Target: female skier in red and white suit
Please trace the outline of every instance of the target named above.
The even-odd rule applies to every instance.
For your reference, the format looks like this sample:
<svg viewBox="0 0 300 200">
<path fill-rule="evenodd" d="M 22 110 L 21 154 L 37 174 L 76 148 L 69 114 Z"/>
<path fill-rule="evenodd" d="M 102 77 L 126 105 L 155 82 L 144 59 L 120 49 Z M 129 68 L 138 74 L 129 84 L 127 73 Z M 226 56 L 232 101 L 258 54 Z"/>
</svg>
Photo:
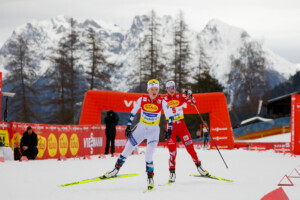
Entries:
<svg viewBox="0 0 300 200">
<path fill-rule="evenodd" d="M 192 96 L 191 91 L 189 96 L 180 93 L 176 93 L 175 81 L 169 81 L 166 83 L 166 87 L 168 94 L 163 99 L 168 102 L 169 107 L 172 109 L 174 116 L 173 126 L 173 130 L 171 135 L 166 134 L 167 144 L 170 154 L 169 165 L 170 175 L 169 182 L 175 182 L 176 177 L 175 172 L 176 160 L 175 162 L 177 152 L 176 147 L 176 140 L 178 136 L 185 146 L 188 152 L 192 158 L 196 166 L 199 173 L 203 175 L 208 175 L 208 172 L 204 170 L 201 166 L 201 162 L 198 157 L 193 145 L 192 139 L 184 121 L 183 104 L 185 103 L 195 105 L 196 103 L 195 99 Z"/>
</svg>

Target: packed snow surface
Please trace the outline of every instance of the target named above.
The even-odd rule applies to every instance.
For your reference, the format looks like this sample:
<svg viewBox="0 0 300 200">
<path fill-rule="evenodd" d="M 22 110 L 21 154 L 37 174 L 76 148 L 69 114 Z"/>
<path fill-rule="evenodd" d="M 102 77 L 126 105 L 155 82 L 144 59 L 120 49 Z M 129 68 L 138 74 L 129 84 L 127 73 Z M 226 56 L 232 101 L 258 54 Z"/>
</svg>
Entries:
<svg viewBox="0 0 300 200">
<path fill-rule="evenodd" d="M 291 142 L 291 133 L 286 133 L 284 134 L 276 135 L 267 137 L 259 138 L 260 139 L 250 140 L 253 142 Z M 249 143 L 249 140 L 248 141 Z"/>
<path fill-rule="evenodd" d="M 266 137 L 258 138 L 259 139 L 245 140 L 234 140 L 237 142 L 261 142 L 265 143 L 266 141 L 266 143 L 281 142 L 291 142 L 291 133 L 285 133 L 283 134 L 275 135 Z"/>
<path fill-rule="evenodd" d="M 87 199 L 116 199 L 120 200 L 149 199 L 205 199 L 256 200 L 261 198 L 266 194 L 277 188 L 278 183 L 285 174 L 290 174 L 294 168 L 300 168 L 300 156 L 292 157 L 288 155 L 277 154 L 272 151 L 260 152 L 240 150 L 223 150 L 221 151 L 230 169 L 226 168 L 216 150 L 196 150 L 202 161 L 204 168 L 214 175 L 234 180 L 233 183 L 188 176 L 192 173 L 197 173 L 196 169 L 189 155 L 185 149 L 178 149 L 176 172 L 177 176 L 176 183 L 170 186 L 158 186 L 167 182 L 169 174 L 168 169 L 168 163 L 169 153 L 167 148 L 158 148 L 154 156 L 155 172 L 155 191 L 148 193 L 142 193 L 146 188 L 146 180 L 144 154 L 129 156 L 126 162 L 120 172 L 120 174 L 139 173 L 139 176 L 128 178 L 102 181 L 60 188 L 58 185 L 98 176 L 112 169 L 116 161 L 116 157 L 108 157 L 105 159 L 100 159 L 95 156 L 90 160 L 68 159 L 67 161 L 47 160 L 40 160 L 25 162 L 8 161 L 0 164 L 0 177 L 1 199 L 9 200 L 18 199 L 29 200 L 39 199 L 49 199 L 53 200 L 66 199 L 78 200 Z M 296 186 L 284 187 L 284 190 L 291 200 L 295 200 L 300 199 L 300 179 L 291 179 Z"/>
</svg>

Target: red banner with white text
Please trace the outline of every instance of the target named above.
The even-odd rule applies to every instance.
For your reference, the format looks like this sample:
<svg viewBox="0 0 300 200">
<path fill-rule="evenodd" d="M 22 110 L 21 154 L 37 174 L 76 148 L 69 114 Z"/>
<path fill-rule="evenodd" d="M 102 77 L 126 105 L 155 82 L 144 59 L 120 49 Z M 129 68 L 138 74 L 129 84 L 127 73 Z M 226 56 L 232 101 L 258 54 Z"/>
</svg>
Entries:
<svg viewBox="0 0 300 200">
<path fill-rule="evenodd" d="M 1 109 L 1 105 L 2 99 L 1 101 L 2 95 L 2 72 L 0 72 L 0 122 L 1 120 L 1 112 L 2 114 Z"/>
<path fill-rule="evenodd" d="M 300 95 L 298 94 L 296 95 L 292 95 L 291 104 L 291 152 L 296 155 L 300 155 Z"/>
<path fill-rule="evenodd" d="M 26 130 L 27 126 L 31 126 L 33 130 L 38 136 L 38 146 L 39 152 L 36 159 L 41 159 L 58 158 L 61 156 L 72 157 L 90 155 L 96 155 L 103 154 L 105 149 L 105 125 L 55 125 L 33 124 L 10 122 L 10 145 L 12 148 L 16 147 L 20 147 L 20 142 L 23 134 Z M 117 127 L 116 147 L 116 152 L 121 152 L 123 149 L 127 141 L 124 136 L 125 127 Z"/>
</svg>

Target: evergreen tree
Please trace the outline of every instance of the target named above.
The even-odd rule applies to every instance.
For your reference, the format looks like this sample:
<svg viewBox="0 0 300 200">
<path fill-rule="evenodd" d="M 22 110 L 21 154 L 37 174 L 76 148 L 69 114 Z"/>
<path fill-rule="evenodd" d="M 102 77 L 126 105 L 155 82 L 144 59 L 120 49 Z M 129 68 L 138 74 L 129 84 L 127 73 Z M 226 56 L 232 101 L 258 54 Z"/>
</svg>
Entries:
<svg viewBox="0 0 300 200">
<path fill-rule="evenodd" d="M 196 75 L 192 78 L 196 81 L 190 85 L 193 92 L 196 93 L 219 92 L 223 92 L 224 88 L 218 81 L 218 80 L 212 77 L 209 72 L 210 71 L 210 67 L 209 65 L 210 61 L 207 55 L 206 54 L 200 39 L 200 41 L 198 47 L 198 53 L 199 57 L 198 60 L 198 64 L 196 68 Z"/>
<path fill-rule="evenodd" d="M 80 47 L 79 34 L 77 30 L 76 29 L 76 24 L 77 22 L 72 18 L 71 17 L 69 21 L 70 27 L 70 32 L 66 37 L 66 45 L 68 52 L 68 71 L 70 75 L 68 81 L 69 79 L 69 88 L 71 97 L 70 99 L 70 103 L 71 107 L 70 114 L 75 117 L 75 105 L 78 100 L 79 100 L 78 95 L 81 91 L 78 91 L 79 88 L 76 86 L 79 86 L 79 72 L 76 63 L 79 58 L 76 54 Z M 71 119 L 71 123 L 75 123 L 75 118 Z"/>
<path fill-rule="evenodd" d="M 201 39 L 201 37 L 198 44 L 198 59 L 197 74 L 200 74 L 204 72 L 209 72 L 210 70 L 210 59 L 205 52 L 205 50 L 202 44 Z"/>
<path fill-rule="evenodd" d="M 264 53 L 262 49 L 261 44 L 256 42 L 250 42 L 245 44 L 240 50 L 240 57 L 238 58 L 231 57 L 232 68 L 228 76 L 228 84 L 232 85 L 233 97 L 232 109 L 235 110 L 240 120 L 256 115 L 258 102 L 259 100 L 268 98 L 269 84 L 266 78 L 266 67 Z"/>
<path fill-rule="evenodd" d="M 105 46 L 100 37 L 98 37 L 94 30 L 95 29 L 89 28 L 87 38 L 88 38 L 88 42 L 87 42 L 89 46 L 88 48 L 90 64 L 89 67 L 89 71 L 85 72 L 88 74 L 88 81 L 90 84 L 90 89 L 93 90 L 94 88 L 101 89 L 109 89 L 108 83 L 110 83 L 110 75 L 109 71 L 115 66 L 112 64 L 108 63 L 104 55 L 105 50 Z"/>
<path fill-rule="evenodd" d="M 206 71 L 201 74 L 194 76 L 195 83 L 191 84 L 191 88 L 194 93 L 201 93 L 218 92 L 223 92 L 224 88 L 218 81 L 218 80 L 212 77 L 209 73 L 209 72 Z"/>
<path fill-rule="evenodd" d="M 32 85 L 36 79 L 36 75 L 35 71 L 39 69 L 39 67 L 33 64 L 30 48 L 28 40 L 25 40 L 21 35 L 17 35 L 16 40 L 10 42 L 8 45 L 9 60 L 8 65 L 4 67 L 8 72 L 5 78 L 5 83 L 11 86 L 10 92 L 17 93 L 10 101 L 10 111 L 14 116 L 14 121 L 29 122 L 37 122 L 39 118 L 33 110 L 33 106 L 39 104 L 36 99 L 38 92 Z"/>
<path fill-rule="evenodd" d="M 289 94 L 295 92 L 300 92 L 300 71 L 298 71 L 295 75 L 291 76 L 287 81 L 280 84 L 275 87 L 271 90 L 271 94 L 270 98 L 275 98 L 284 95 Z"/>
<path fill-rule="evenodd" d="M 138 86 L 136 87 L 135 88 L 134 92 L 142 93 L 146 91 L 145 90 L 146 80 L 143 79 L 143 71 L 141 70 L 145 69 L 143 56 L 144 50 L 143 48 L 144 46 L 141 39 L 139 39 L 138 53 L 137 60 L 138 66 L 138 70 L 135 70 L 133 76 L 136 76 L 138 73 Z"/>
<path fill-rule="evenodd" d="M 53 95 L 49 97 L 47 102 L 45 102 L 45 106 L 50 107 L 52 111 L 48 118 L 48 123 L 69 124 L 75 124 L 75 116 L 76 112 L 79 108 L 76 104 L 81 101 L 85 88 L 80 77 L 80 73 L 79 68 L 77 62 L 79 58 L 76 54 L 81 47 L 79 39 L 79 34 L 76 28 L 76 21 L 72 18 L 69 19 L 70 28 L 70 32 L 66 36 L 61 38 L 59 42 L 58 47 L 54 52 L 54 54 L 51 58 L 52 64 L 53 62 L 53 67 L 51 71 L 49 70 L 45 78 L 48 80 L 48 84 L 42 87 L 51 91 Z"/>
<path fill-rule="evenodd" d="M 49 91 L 50 94 L 47 101 L 45 102 L 44 106 L 51 110 L 51 114 L 47 116 L 46 122 L 52 124 L 71 124 L 73 117 L 71 110 L 71 104 L 70 106 L 71 98 L 70 92 L 69 69 L 68 48 L 63 37 L 59 43 L 58 48 L 55 50 L 54 55 L 51 59 L 53 66 L 51 72 L 50 69 L 44 79 L 48 80 L 48 84 L 44 85 L 42 89 L 45 91 Z"/>
<path fill-rule="evenodd" d="M 165 59 L 163 55 L 160 37 L 160 29 L 161 25 L 157 16 L 154 10 L 152 10 L 149 16 L 148 24 L 147 22 L 146 27 L 145 33 L 139 45 L 140 46 L 139 51 L 139 60 L 138 60 L 140 68 L 140 80 L 140 85 L 146 84 L 148 80 L 154 78 L 160 81 L 164 80 L 165 76 L 165 72 L 166 66 L 163 64 Z"/>
<path fill-rule="evenodd" d="M 187 88 L 188 82 L 187 78 L 189 72 L 187 68 L 188 62 L 190 61 L 191 57 L 190 47 L 189 42 L 187 37 L 188 29 L 187 25 L 184 20 L 182 11 L 180 12 L 175 22 L 174 29 L 174 44 L 173 42 L 174 50 L 174 56 L 172 64 L 173 65 L 172 69 L 173 73 L 173 79 L 177 85 L 177 89 L 179 92 L 183 92 L 183 89 Z"/>
<path fill-rule="evenodd" d="M 221 84 L 219 84 L 218 80 L 214 78 L 209 74 L 210 68 L 210 62 L 209 58 L 206 54 L 200 39 L 200 41 L 198 45 L 198 63 L 196 67 L 194 69 L 196 75 L 193 78 L 195 82 L 191 84 L 190 83 L 190 88 L 193 92 L 194 93 L 200 93 L 217 92 L 221 92 L 225 89 L 224 88 Z M 198 115 L 185 115 L 185 121 L 187 125 L 188 129 L 191 134 L 192 138 L 197 138 L 196 133 L 199 129 L 199 123 L 203 124 L 202 123 L 202 122 Z M 207 114 L 202 114 L 202 116 L 206 122 L 209 122 L 209 115 Z"/>
</svg>

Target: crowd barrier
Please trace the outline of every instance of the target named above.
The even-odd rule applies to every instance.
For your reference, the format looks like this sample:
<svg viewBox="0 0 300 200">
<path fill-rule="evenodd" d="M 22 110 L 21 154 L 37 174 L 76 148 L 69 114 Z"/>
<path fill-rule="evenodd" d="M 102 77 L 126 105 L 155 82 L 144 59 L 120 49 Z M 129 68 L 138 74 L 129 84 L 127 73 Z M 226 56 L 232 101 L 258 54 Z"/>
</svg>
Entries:
<svg viewBox="0 0 300 200">
<path fill-rule="evenodd" d="M 9 128 L 5 122 L 0 122 L 0 139 L 6 146 L 10 146 L 12 149 L 16 148 L 20 148 L 20 144 L 23 133 L 25 132 L 28 126 L 32 127 L 34 132 L 38 135 L 38 146 L 39 152 L 36 159 L 44 159 L 59 158 L 64 155 L 67 158 L 104 154 L 106 141 L 105 130 L 105 125 L 57 125 L 35 124 L 11 122 Z M 278 143 L 244 142 L 235 142 L 235 148 L 241 148 L 258 151 L 268 150 L 272 149 L 279 153 L 290 153 L 290 143 L 284 143 L 276 142 Z M 116 126 L 117 131 L 115 143 L 115 153 L 121 153 L 126 145 L 127 140 L 124 135 L 126 126 Z M 195 149 L 203 149 L 203 142 L 193 142 Z M 167 142 L 159 142 L 157 147 L 167 148 Z M 177 148 L 184 148 L 183 142 L 176 142 Z M 147 143 L 145 141 L 139 145 L 142 147 L 146 147 Z M 207 148 L 211 148 L 209 142 Z"/>
<path fill-rule="evenodd" d="M 105 150 L 106 139 L 105 132 L 105 125 L 54 125 L 38 124 L 34 124 L 11 122 L 9 130 L 10 134 L 9 141 L 10 139 L 10 147 L 14 149 L 20 147 L 21 138 L 27 127 L 31 126 L 33 130 L 38 136 L 38 146 L 39 152 L 36 159 L 41 159 L 60 158 L 60 156 L 71 157 L 91 155 L 95 155 L 104 154 Z M 127 127 L 121 126 L 117 126 L 117 131 L 115 143 L 116 147 L 116 153 L 120 153 L 123 149 L 125 145 L 127 140 L 124 135 L 125 129 Z"/>
</svg>

